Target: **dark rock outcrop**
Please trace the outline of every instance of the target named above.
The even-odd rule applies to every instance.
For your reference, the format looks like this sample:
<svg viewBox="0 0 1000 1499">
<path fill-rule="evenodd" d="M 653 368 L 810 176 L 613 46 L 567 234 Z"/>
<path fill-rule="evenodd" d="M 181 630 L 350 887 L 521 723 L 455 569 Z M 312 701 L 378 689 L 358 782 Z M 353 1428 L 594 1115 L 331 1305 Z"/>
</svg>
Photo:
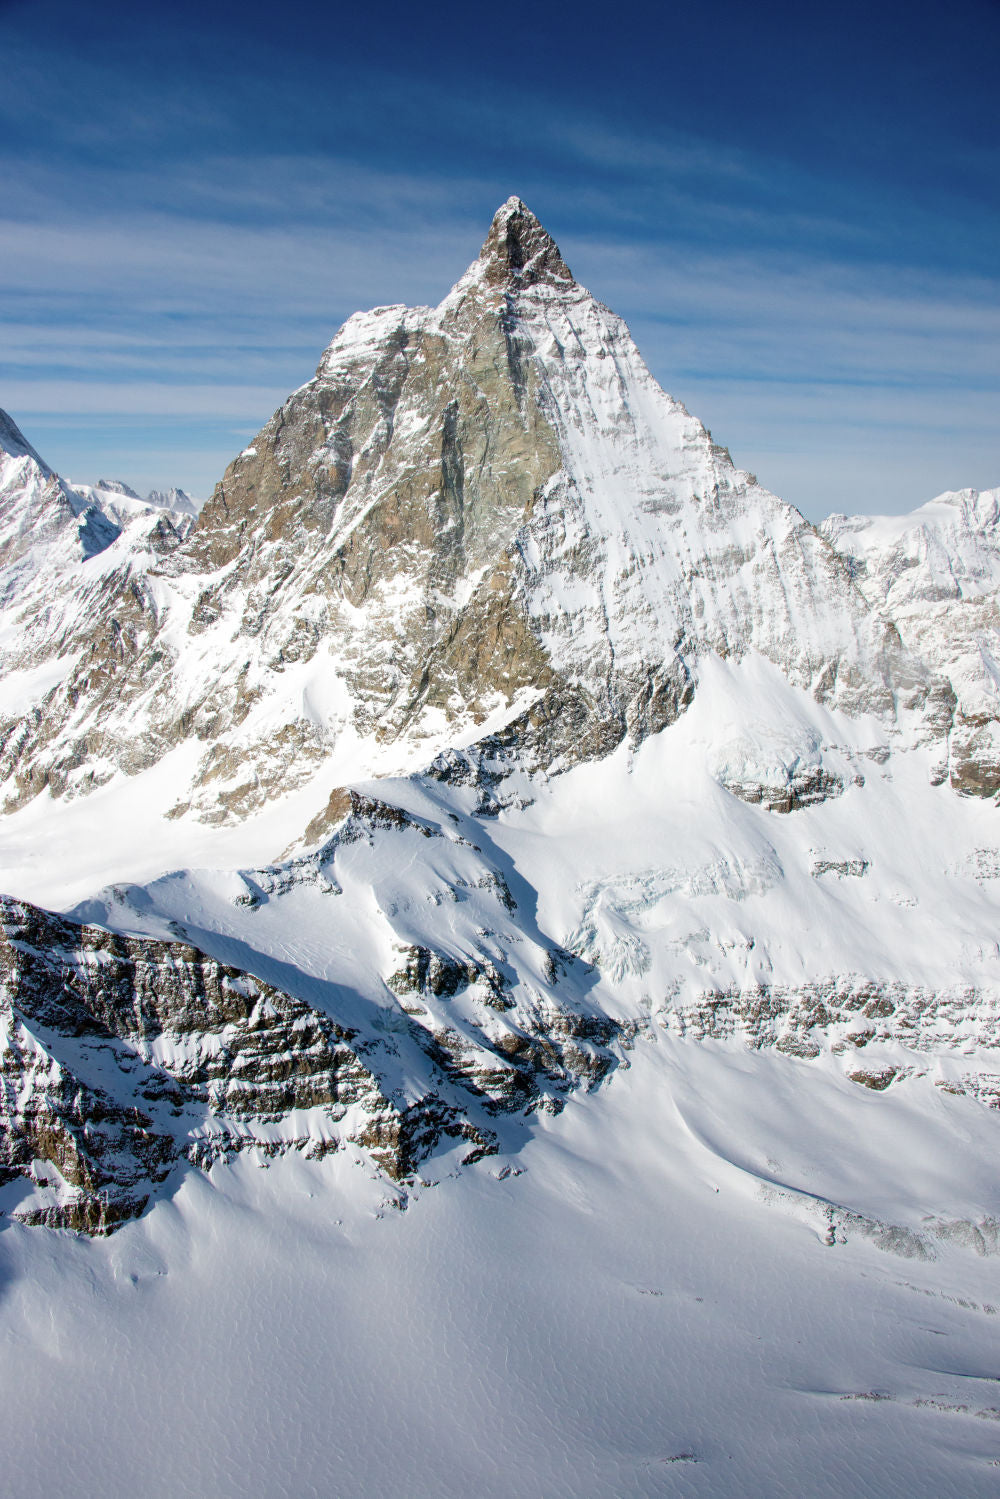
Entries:
<svg viewBox="0 0 1000 1499">
<path fill-rule="evenodd" d="M 421 1160 L 446 1138 L 465 1141 L 467 1161 L 497 1149 L 485 1117 L 553 1104 L 568 1087 L 599 1081 L 615 1063 L 607 1048 L 618 1027 L 565 1013 L 533 1035 L 517 1016 L 489 1042 L 485 1035 L 409 1020 L 403 1027 L 416 1056 L 424 1056 L 427 1085 L 421 1096 L 407 1100 L 388 1090 L 377 1074 L 384 1045 L 373 1030 L 367 1036 L 245 971 L 223 964 L 190 945 L 130 937 L 67 921 L 23 902 L 0 897 L 0 1076 L 0 1186 L 22 1180 L 34 1189 L 13 1210 L 24 1221 L 102 1234 L 139 1213 L 172 1171 L 185 1165 L 203 1168 L 248 1148 L 268 1157 L 296 1148 L 314 1156 L 352 1144 L 361 1148 L 390 1179 L 405 1184 Z M 465 964 L 415 949 L 393 983 L 395 992 L 449 997 L 479 982 L 485 1003 L 502 1013 L 508 1006 L 503 978 L 490 963 Z"/>
</svg>

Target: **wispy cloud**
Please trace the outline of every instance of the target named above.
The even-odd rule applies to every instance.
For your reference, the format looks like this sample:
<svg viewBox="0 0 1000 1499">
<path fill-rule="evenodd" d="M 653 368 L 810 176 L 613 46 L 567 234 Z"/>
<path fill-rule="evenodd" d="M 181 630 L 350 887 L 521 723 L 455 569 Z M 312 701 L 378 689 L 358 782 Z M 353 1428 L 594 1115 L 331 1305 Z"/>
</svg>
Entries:
<svg viewBox="0 0 1000 1499">
<path fill-rule="evenodd" d="M 250 420 L 260 426 L 285 399 L 289 392 L 287 386 L 265 386 L 216 382 L 204 385 L 188 382 L 176 384 L 148 381 L 112 381 L 92 382 L 41 379 L 9 382 L 10 404 L 13 410 L 33 414 L 63 413 L 67 416 L 105 415 L 117 418 L 136 416 L 174 418 L 179 417 Z"/>
<path fill-rule="evenodd" d="M 62 421 L 96 463 L 101 432 L 141 458 L 137 423 L 148 423 L 147 452 L 174 466 L 152 477 L 204 489 L 208 468 L 220 473 L 243 436 L 309 375 L 337 326 L 359 306 L 437 302 L 479 249 L 491 210 L 513 190 L 521 193 L 552 228 L 579 279 L 626 317 L 655 374 L 774 486 L 818 514 L 857 456 L 856 504 L 897 506 L 927 497 L 930 443 L 950 475 L 967 459 L 971 482 L 1000 482 L 1000 446 L 994 409 L 1000 384 L 1000 299 L 987 209 L 956 200 L 952 218 L 901 187 L 885 214 L 875 181 L 847 181 L 780 152 L 763 153 L 692 130 L 627 128 L 597 101 L 552 104 L 523 91 L 477 93 L 474 81 L 362 71 L 322 82 L 338 104 L 318 128 L 316 83 L 303 62 L 276 55 L 265 92 L 235 38 L 232 65 L 216 89 L 196 73 L 154 90 L 156 64 L 149 60 L 123 89 L 119 60 L 19 48 L 3 102 L 11 145 L 0 153 L 0 290 L 6 313 L 0 356 L 0 402 L 57 436 Z M 156 441 L 161 422 L 172 422 L 170 443 Z"/>
</svg>

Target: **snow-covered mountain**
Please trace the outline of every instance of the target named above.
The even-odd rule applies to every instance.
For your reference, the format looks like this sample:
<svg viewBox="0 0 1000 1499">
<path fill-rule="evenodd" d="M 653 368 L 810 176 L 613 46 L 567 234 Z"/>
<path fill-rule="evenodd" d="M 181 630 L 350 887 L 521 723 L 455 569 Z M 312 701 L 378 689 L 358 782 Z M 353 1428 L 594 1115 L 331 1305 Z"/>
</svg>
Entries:
<svg viewBox="0 0 1000 1499">
<path fill-rule="evenodd" d="M 1000 785 L 1000 623 L 997 606 L 1000 589 L 1000 490 L 981 492 L 966 490 L 942 495 L 909 515 L 848 517 L 836 515 L 824 522 L 823 531 L 849 562 L 857 584 L 873 604 L 892 618 L 906 643 L 937 672 L 946 676 L 956 696 L 950 735 L 951 784 L 971 794 L 995 795 Z"/>
<path fill-rule="evenodd" d="M 92 558 L 115 541 L 122 530 L 137 518 L 146 521 L 162 512 L 190 519 L 197 515 L 199 504 L 182 490 L 154 491 L 144 500 L 120 480 L 99 481 L 97 485 L 67 483 L 50 468 L 27 441 L 8 413 L 0 411 L 0 557 L 5 571 L 19 561 L 22 567 L 4 580 L 15 589 L 7 595 L 14 598 L 21 573 L 31 569 L 32 559 L 42 562 L 49 571 L 62 560 L 71 564 Z"/>
<path fill-rule="evenodd" d="M 49 556 L 70 562 L 94 556 L 113 540 L 118 528 L 90 498 L 73 489 L 47 466 L 6 413 L 0 411 L 0 558 L 6 572 L 20 564 L 23 571 L 33 553 L 45 548 Z"/>
<path fill-rule="evenodd" d="M 149 516 L 150 512 L 164 511 L 176 517 L 196 518 L 200 508 L 199 502 L 182 489 L 175 487 L 163 491 L 153 490 L 144 498 L 123 481 L 99 479 L 96 484 L 74 483 L 73 488 L 120 525 L 124 525 L 138 516 Z"/>
<path fill-rule="evenodd" d="M 837 1436 L 856 1408 L 822 1416 L 815 1469 L 793 1465 L 789 1492 L 949 1492 L 934 1423 L 996 1416 L 980 1396 L 961 1404 L 983 1340 L 941 1304 L 994 1314 L 1000 1195 L 993 1167 L 1000 1093 L 998 493 L 947 495 L 905 518 L 832 517 L 820 530 L 763 488 L 650 376 L 623 323 L 578 285 L 540 223 L 514 198 L 499 210 L 479 257 L 437 308 L 384 307 L 348 320 L 306 383 L 235 460 L 198 516 L 113 484 L 66 486 L 7 421 L 0 432 L 0 733 L 4 1078 L 0 1204 L 26 1268 L 47 1224 L 115 1236 L 77 1251 L 99 1283 L 105 1265 L 181 1264 L 203 1227 L 222 1246 L 197 1295 L 220 1306 L 230 1267 L 277 1214 L 305 1286 L 333 1234 L 445 1265 L 463 1231 L 498 1286 L 509 1254 L 524 1253 L 540 1300 L 618 1294 L 595 1264 L 628 1263 L 629 1294 L 669 1297 L 663 1329 L 711 1350 L 689 1375 L 717 1414 L 659 1450 L 651 1411 L 626 1451 L 584 1422 L 595 1467 L 565 1482 L 549 1445 L 527 1487 L 484 1476 L 483 1493 L 764 1493 L 769 1462 L 749 1452 L 767 1401 L 723 1394 L 720 1358 L 753 1385 L 753 1361 L 675 1296 L 719 1234 L 718 1287 L 754 1276 L 753 1338 L 776 1337 L 785 1369 L 802 1366 L 788 1429 L 806 1442 L 802 1400 L 890 1401 L 880 1438 L 900 1481 L 852 1482 Z M 834 1330 L 847 1297 L 862 1327 L 908 1315 L 918 1294 L 931 1297 L 950 1351 L 846 1352 Z M 469 1465 L 408 1481 L 404 1437 L 387 1460 L 359 1459 L 343 1492 L 468 1493 Z M 584 1308 L 632 1403 L 665 1371 Z M 535 1434 L 540 1408 L 568 1421 L 579 1393 L 541 1380 L 519 1421 Z M 408 1285 L 479 1315 L 461 1250 L 459 1287 L 428 1269 Z M 533 1352 L 578 1341 L 537 1310 L 521 1333 Z M 505 1341 L 484 1328 L 460 1357 L 475 1380 Z M 987 1492 L 983 1453 L 951 1492 Z M 185 1215 L 184 1240 L 156 1249 L 172 1209 Z M 526 1247 L 539 1223 L 557 1263 L 541 1266 Z M 783 1319 L 786 1293 L 823 1334 Z M 176 1302 L 151 1291 L 166 1336 Z M 430 1423 L 441 1442 L 447 1405 L 435 1402 Z M 380 1295 L 358 1269 L 356 1296 Z M 385 1206 L 411 1208 L 389 1231 Z M 307 1225 L 299 1197 L 320 1199 Z M 284 1492 L 277 1466 L 262 1491 Z"/>
<path fill-rule="evenodd" d="M 697 421 L 655 385 L 623 324 L 573 281 L 549 236 L 515 199 L 498 214 L 480 257 L 437 309 L 384 308 L 349 319 L 324 356 L 314 379 L 294 394 L 227 472 L 192 532 L 177 548 L 167 521 L 155 540 L 107 549 L 99 569 L 79 569 L 46 595 L 44 628 L 36 590 L 26 594 L 6 670 L 45 667 L 50 690 L 3 764 L 10 810 L 46 785 L 70 797 L 123 771 L 151 767 L 182 745 L 198 755 L 157 787 L 173 798 L 159 812 L 238 822 L 293 788 L 311 786 L 316 810 L 357 775 L 420 768 L 440 750 L 502 732 L 516 736 L 520 758 L 548 771 L 636 743 L 676 720 L 695 695 L 703 659 L 762 657 L 818 702 L 878 720 L 877 743 L 925 744 L 946 768 L 953 698 L 947 679 L 901 645 L 893 623 L 857 590 L 843 558 L 798 514 L 737 469 Z M 764 800 L 822 796 L 844 777 L 815 750 L 795 762 L 736 767 L 731 785 Z"/>
</svg>

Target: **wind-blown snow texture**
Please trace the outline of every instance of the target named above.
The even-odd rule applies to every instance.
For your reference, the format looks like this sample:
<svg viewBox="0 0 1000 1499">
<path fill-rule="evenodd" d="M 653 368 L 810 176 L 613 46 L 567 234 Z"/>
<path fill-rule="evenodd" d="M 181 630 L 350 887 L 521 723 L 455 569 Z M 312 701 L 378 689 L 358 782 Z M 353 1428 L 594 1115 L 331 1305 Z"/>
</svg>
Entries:
<svg viewBox="0 0 1000 1499">
<path fill-rule="evenodd" d="M 993 1355 L 1000 1241 L 1000 934 L 998 493 L 947 495 L 904 518 L 831 518 L 820 531 L 756 483 L 648 373 L 622 322 L 578 286 L 539 222 L 514 198 L 499 211 L 480 257 L 436 309 L 383 308 L 349 319 L 304 385 L 234 462 L 202 512 L 179 492 L 141 500 L 118 481 L 71 487 L 52 473 L 6 417 L 0 426 L 0 769 L 3 779 L 0 987 L 4 1033 L 0 1176 L 8 1461 L 24 1494 L 47 1494 L 70 1461 L 86 1492 L 467 1495 L 983 1494 L 993 1491 L 1000 1447 Z"/>
</svg>

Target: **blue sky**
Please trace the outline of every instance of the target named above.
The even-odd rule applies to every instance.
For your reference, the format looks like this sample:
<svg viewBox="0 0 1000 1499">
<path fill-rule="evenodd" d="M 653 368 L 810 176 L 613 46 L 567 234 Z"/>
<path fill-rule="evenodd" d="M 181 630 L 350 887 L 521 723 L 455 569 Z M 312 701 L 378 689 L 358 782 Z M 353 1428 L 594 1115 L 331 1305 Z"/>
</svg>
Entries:
<svg viewBox="0 0 1000 1499">
<path fill-rule="evenodd" d="M 1000 485 L 1000 147 L 994 89 L 1000 52 L 1000 0 L 769 6 L 732 3 L 460 6 L 177 3 L 147 6 L 0 0 L 5 85 L 0 98 L 0 401 L 54 466 L 77 480 L 120 476 L 142 489 L 176 482 L 202 496 L 286 394 L 309 377 L 339 323 L 360 306 L 438 301 L 477 252 L 495 208 L 512 192 L 523 197 L 553 233 L 578 279 L 626 318 L 653 371 L 760 479 L 816 519 L 833 509 L 906 509 L 948 487 Z"/>
</svg>

